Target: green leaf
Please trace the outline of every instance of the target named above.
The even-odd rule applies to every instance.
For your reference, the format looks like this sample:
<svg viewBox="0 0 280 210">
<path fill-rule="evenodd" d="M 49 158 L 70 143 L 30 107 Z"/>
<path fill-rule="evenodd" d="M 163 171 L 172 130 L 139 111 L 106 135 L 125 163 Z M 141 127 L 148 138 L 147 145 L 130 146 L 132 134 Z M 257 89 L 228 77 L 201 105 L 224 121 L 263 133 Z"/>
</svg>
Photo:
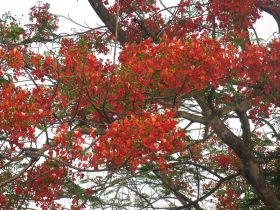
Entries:
<svg viewBox="0 0 280 210">
<path fill-rule="evenodd" d="M 7 32 L 6 37 L 7 38 L 13 40 L 11 41 L 15 41 L 19 39 L 20 38 L 20 34 L 25 31 L 24 30 L 24 29 L 20 27 L 16 26 L 12 26 L 14 27 L 11 27 L 9 32 Z"/>
<path fill-rule="evenodd" d="M 0 84 L 11 82 L 7 79 L 5 79 L 2 75 L 0 78 Z"/>
</svg>

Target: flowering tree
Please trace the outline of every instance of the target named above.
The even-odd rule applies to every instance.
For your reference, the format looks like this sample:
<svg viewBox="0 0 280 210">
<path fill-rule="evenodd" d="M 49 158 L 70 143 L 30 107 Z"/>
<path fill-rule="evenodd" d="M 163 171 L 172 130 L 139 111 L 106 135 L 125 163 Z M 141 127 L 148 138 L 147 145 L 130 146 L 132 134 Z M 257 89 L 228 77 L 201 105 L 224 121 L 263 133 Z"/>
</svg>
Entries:
<svg viewBox="0 0 280 210">
<path fill-rule="evenodd" d="M 89 4 L 103 22 L 104 26 L 73 34 L 57 34 L 58 18 L 49 12 L 49 4 L 43 4 L 33 7 L 30 12 L 30 24 L 22 26 L 10 15 L 3 16 L 0 23 L 0 119 L 0 193 L 0 209 L 25 209 L 35 205 L 42 209 L 61 209 L 65 207 L 73 209 L 107 209 L 223 209 L 280 209 L 280 150 L 279 146 L 280 60 L 280 40 L 276 34 L 268 44 L 259 39 L 253 27 L 254 22 L 261 17 L 261 12 L 265 11 L 273 16 L 280 31 L 280 0 L 235 0 L 231 1 L 213 0 L 183 0 L 179 1 L 147 0 L 89 0 Z M 110 51 L 112 45 L 114 53 L 113 61 L 97 59 Z M 121 51 L 116 57 L 116 48 Z"/>
</svg>

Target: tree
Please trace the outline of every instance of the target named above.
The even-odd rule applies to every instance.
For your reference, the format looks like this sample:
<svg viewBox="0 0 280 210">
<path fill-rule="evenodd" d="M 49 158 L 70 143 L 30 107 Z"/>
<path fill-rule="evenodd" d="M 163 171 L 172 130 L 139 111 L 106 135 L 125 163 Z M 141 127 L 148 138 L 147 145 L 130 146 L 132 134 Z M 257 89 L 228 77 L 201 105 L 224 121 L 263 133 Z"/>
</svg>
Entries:
<svg viewBox="0 0 280 210">
<path fill-rule="evenodd" d="M 150 0 L 89 0 L 89 4 L 103 22 L 104 26 L 73 34 L 57 34 L 58 20 L 56 15 L 49 13 L 49 4 L 41 4 L 30 9 L 30 24 L 22 26 L 10 15 L 3 16 L 0 23 L 1 44 L 0 49 L 1 70 L 0 77 L 0 136 L 1 140 L 0 167 L 0 206 L 4 209 L 27 209 L 35 204 L 42 209 L 63 208 L 63 201 L 70 200 L 69 208 L 74 209 L 88 208 L 93 209 L 210 209 L 280 209 L 280 150 L 279 146 L 280 42 L 278 34 L 268 44 L 250 32 L 255 21 L 261 17 L 261 12 L 265 11 L 273 16 L 280 30 L 280 0 L 235 0 L 231 1 L 211 0 L 162 1 Z M 112 45 L 115 56 L 111 62 L 96 58 L 110 51 Z M 121 51 L 117 61 L 116 48 Z M 33 49 L 36 44 L 41 50 Z"/>
</svg>

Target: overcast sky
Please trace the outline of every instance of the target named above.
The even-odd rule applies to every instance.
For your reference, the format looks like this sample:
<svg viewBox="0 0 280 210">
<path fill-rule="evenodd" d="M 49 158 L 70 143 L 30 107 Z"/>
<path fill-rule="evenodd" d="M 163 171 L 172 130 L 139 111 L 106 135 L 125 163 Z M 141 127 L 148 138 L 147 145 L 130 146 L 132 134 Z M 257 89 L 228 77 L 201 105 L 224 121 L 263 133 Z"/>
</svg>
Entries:
<svg viewBox="0 0 280 210">
<path fill-rule="evenodd" d="M 97 23 L 101 23 L 99 19 L 95 14 L 93 10 L 87 0 L 43 0 L 40 2 L 46 2 L 50 3 L 51 7 L 51 12 L 57 14 L 67 16 L 69 15 L 72 19 L 79 23 L 83 24 L 85 23 L 90 26 L 93 27 L 97 26 Z M 36 4 L 39 0 L 1 0 L 0 14 L 10 11 L 13 15 L 17 15 L 18 18 L 20 18 L 24 15 L 22 22 L 26 22 L 30 8 Z M 260 37 L 266 40 L 273 34 L 273 32 L 277 31 L 277 27 L 276 23 L 270 15 L 264 13 L 263 18 L 256 23 L 256 27 L 259 37 Z M 71 25 L 68 21 L 61 19 L 60 24 L 61 31 L 68 31 L 72 28 L 77 28 L 77 26 Z"/>
<path fill-rule="evenodd" d="M 92 27 L 96 27 L 98 22 L 101 23 L 99 19 L 95 14 L 94 10 L 91 7 L 87 0 L 43 0 L 40 2 L 46 3 L 46 2 L 50 4 L 52 13 L 60 15 L 69 16 L 74 20 L 79 23 L 84 25 L 88 25 Z M 1 0 L 0 14 L 10 11 L 12 15 L 16 15 L 18 20 L 20 18 L 22 23 L 26 23 L 28 20 L 28 14 L 31 7 L 37 4 L 38 0 Z M 68 21 L 64 19 L 60 19 L 59 25 L 62 31 L 69 30 L 74 27 L 78 29 L 78 26 L 72 24 Z"/>
</svg>

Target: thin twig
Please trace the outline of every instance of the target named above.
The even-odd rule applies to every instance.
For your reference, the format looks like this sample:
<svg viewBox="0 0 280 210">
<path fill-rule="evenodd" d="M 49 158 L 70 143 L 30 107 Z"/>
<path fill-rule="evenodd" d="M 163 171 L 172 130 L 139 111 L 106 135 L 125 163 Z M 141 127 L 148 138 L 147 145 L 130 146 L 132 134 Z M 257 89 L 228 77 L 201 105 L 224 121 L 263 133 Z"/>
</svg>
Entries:
<svg viewBox="0 0 280 210">
<path fill-rule="evenodd" d="M 115 65 L 116 57 L 117 44 L 118 40 L 118 33 L 119 17 L 120 9 L 119 0 L 117 0 L 117 9 L 116 18 L 116 22 L 115 37 L 114 50 L 113 61 L 113 65 Z"/>
</svg>

